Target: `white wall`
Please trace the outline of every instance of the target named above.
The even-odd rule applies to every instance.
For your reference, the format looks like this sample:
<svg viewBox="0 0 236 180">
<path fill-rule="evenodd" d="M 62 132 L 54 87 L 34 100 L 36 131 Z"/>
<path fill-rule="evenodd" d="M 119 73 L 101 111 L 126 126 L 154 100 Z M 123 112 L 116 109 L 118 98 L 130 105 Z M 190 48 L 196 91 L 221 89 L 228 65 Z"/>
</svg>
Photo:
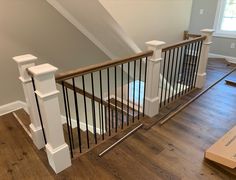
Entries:
<svg viewBox="0 0 236 180">
<path fill-rule="evenodd" d="M 99 0 L 102 4 L 131 37 L 137 43 L 140 48 L 144 49 L 146 48 L 144 43 L 147 41 L 156 39 L 161 40 L 168 42 L 175 42 L 181 40 L 183 35 L 184 30 L 188 29 L 191 12 L 192 0 Z"/>
</svg>

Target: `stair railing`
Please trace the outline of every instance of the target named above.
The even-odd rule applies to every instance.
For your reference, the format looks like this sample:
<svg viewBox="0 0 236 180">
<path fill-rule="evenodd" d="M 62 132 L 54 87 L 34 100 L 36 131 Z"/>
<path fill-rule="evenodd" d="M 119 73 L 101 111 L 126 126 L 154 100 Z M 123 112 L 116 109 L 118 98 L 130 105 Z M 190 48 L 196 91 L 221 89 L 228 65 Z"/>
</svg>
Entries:
<svg viewBox="0 0 236 180">
<path fill-rule="evenodd" d="M 165 76 L 166 70 L 163 65 L 169 61 L 165 59 L 169 53 L 172 58 L 181 56 L 173 55 L 173 51 L 179 52 L 184 52 L 198 60 L 195 56 L 201 54 L 198 62 L 199 66 L 191 69 L 192 78 L 186 77 L 190 79 L 191 84 L 186 80 L 184 85 L 190 89 L 194 86 L 199 88 L 203 87 L 208 56 L 209 46 L 211 43 L 212 30 L 202 30 L 204 37 L 200 37 L 192 41 L 186 41 L 163 49 L 165 43 L 160 41 L 152 41 L 145 43 L 148 47 L 148 51 L 120 60 L 107 61 L 100 64 L 93 65 L 59 74 L 55 76 L 57 68 L 49 64 L 44 64 L 35 66 L 36 57 L 32 55 L 27 55 L 19 56 L 14 58 L 18 65 L 27 103 L 29 110 L 31 122 L 31 135 L 34 143 L 39 149 L 45 146 L 49 163 L 55 172 L 58 173 L 71 166 L 71 160 L 74 156 L 85 152 L 104 140 L 114 135 L 118 132 L 138 122 L 145 116 L 153 117 L 159 113 L 160 104 L 163 100 L 163 92 L 159 91 L 160 85 L 165 84 L 163 79 L 166 79 L 166 84 L 170 84 L 169 79 Z M 173 73 L 182 66 L 178 66 L 169 72 Z M 174 76 L 178 81 L 182 80 L 181 76 Z M 176 84 L 172 84 L 172 91 L 176 90 Z M 182 86 L 177 85 L 177 93 L 180 90 Z M 160 81 L 161 73 L 163 74 L 162 81 Z M 165 101 L 173 96 L 169 96 Z M 58 95 L 62 92 L 61 96 Z"/>
<path fill-rule="evenodd" d="M 202 36 L 198 34 L 192 34 L 188 32 L 190 31 L 184 31 L 183 40 L 187 40 L 197 38 Z"/>
<path fill-rule="evenodd" d="M 124 59 L 109 61 L 66 72 L 55 75 L 57 68 L 49 64 L 34 65 L 37 57 L 29 54 L 13 58 L 18 64 L 20 74 L 30 115 L 31 125 L 31 135 L 34 143 L 38 149 L 45 147 L 49 163 L 55 172 L 58 173 L 71 166 L 71 159 L 77 155 L 85 152 L 104 140 L 109 138 L 126 128 L 137 123 L 146 115 L 151 117 L 158 114 L 159 106 L 159 99 L 158 95 L 159 81 L 162 46 L 166 43 L 158 41 L 152 41 L 147 43 L 148 47 L 148 51 Z M 126 100 L 122 97 L 127 93 Z M 127 86 L 125 93 L 123 86 Z M 62 91 L 62 96 L 58 95 Z"/>
<path fill-rule="evenodd" d="M 67 125 L 67 140 L 70 146 L 71 158 L 85 152 L 120 131 L 134 124 L 144 116 L 145 102 L 144 98 L 146 93 L 148 70 L 148 62 L 154 55 L 154 50 L 150 50 L 131 57 L 119 60 L 107 61 L 99 64 L 93 65 L 63 73 L 57 74 L 56 79 L 57 83 L 61 86 L 64 101 L 63 102 Z M 81 139 L 82 134 L 85 134 L 86 142 Z M 75 127 L 71 127 L 72 122 L 76 122 L 77 126 Z M 136 99 L 137 103 L 137 107 L 132 100 Z M 123 98 L 125 94 L 130 94 L 125 99 Z M 127 86 L 127 92 L 124 92 L 125 90 L 124 86 Z M 85 126 L 85 129 L 81 128 L 81 124 Z M 138 80 L 138 84 L 134 83 Z M 75 141 L 76 138 L 77 144 Z"/>
<path fill-rule="evenodd" d="M 165 47 L 162 50 L 164 60 L 162 66 L 161 71 L 162 77 L 161 81 L 160 102 L 160 108 L 164 107 L 178 98 L 181 97 L 196 88 L 203 88 L 205 82 L 206 74 L 206 67 L 208 60 L 209 46 L 211 43 L 211 38 L 214 31 L 209 29 L 204 29 L 206 30 L 202 30 L 202 35 L 198 35 L 190 34 L 185 30 L 184 36 L 185 40 L 181 42 Z"/>
</svg>

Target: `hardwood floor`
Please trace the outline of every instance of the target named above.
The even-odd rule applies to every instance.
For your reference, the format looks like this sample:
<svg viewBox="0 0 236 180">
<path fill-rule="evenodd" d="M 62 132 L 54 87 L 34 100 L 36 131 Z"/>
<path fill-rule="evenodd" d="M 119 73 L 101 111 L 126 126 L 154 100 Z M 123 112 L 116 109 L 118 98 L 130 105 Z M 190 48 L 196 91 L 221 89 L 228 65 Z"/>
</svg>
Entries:
<svg viewBox="0 0 236 180">
<path fill-rule="evenodd" d="M 87 153 L 77 159 L 73 159 L 73 166 L 60 173 L 55 175 L 48 165 L 44 151 L 38 151 L 32 144 L 31 140 L 17 122 L 13 115 L 10 114 L 0 117 L 0 179 L 101 179 L 123 179 L 127 180 L 136 179 L 174 179 L 195 180 L 207 179 L 211 180 L 218 179 L 236 179 L 236 177 L 220 166 L 210 161 L 204 160 L 204 151 L 216 141 L 220 137 L 235 125 L 236 121 L 236 88 L 232 86 L 226 85 L 224 80 L 223 80 L 161 127 L 158 123 L 149 129 L 144 128 L 137 131 L 131 136 L 102 157 L 97 155 L 110 144 L 116 141 L 121 135 L 116 136 Z M 214 62 L 210 61 L 208 68 L 208 73 L 207 83 L 210 84 L 217 79 L 229 71 L 224 65 L 220 65 L 221 62 Z M 230 77 L 236 77 L 236 71 Z"/>
</svg>

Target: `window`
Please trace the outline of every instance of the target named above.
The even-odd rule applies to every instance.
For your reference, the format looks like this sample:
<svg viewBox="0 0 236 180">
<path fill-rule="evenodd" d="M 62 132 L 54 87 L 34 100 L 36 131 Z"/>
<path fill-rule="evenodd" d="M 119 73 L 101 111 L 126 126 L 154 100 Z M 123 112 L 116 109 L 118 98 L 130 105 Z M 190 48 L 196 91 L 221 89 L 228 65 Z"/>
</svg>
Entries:
<svg viewBox="0 0 236 180">
<path fill-rule="evenodd" d="M 236 0 L 219 0 L 218 9 L 217 11 L 215 23 L 216 35 L 223 36 L 227 37 L 227 36 L 236 38 Z"/>
</svg>

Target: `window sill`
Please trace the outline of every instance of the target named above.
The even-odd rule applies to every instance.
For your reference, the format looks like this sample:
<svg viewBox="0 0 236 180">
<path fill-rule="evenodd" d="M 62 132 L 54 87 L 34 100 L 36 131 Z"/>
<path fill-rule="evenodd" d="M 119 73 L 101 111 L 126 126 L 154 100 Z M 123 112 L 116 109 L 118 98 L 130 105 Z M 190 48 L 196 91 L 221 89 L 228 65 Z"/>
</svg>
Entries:
<svg viewBox="0 0 236 180">
<path fill-rule="evenodd" d="M 232 39 L 236 39 L 236 35 L 230 34 L 226 34 L 216 33 L 212 36 L 215 37 L 225 38 Z"/>
</svg>

